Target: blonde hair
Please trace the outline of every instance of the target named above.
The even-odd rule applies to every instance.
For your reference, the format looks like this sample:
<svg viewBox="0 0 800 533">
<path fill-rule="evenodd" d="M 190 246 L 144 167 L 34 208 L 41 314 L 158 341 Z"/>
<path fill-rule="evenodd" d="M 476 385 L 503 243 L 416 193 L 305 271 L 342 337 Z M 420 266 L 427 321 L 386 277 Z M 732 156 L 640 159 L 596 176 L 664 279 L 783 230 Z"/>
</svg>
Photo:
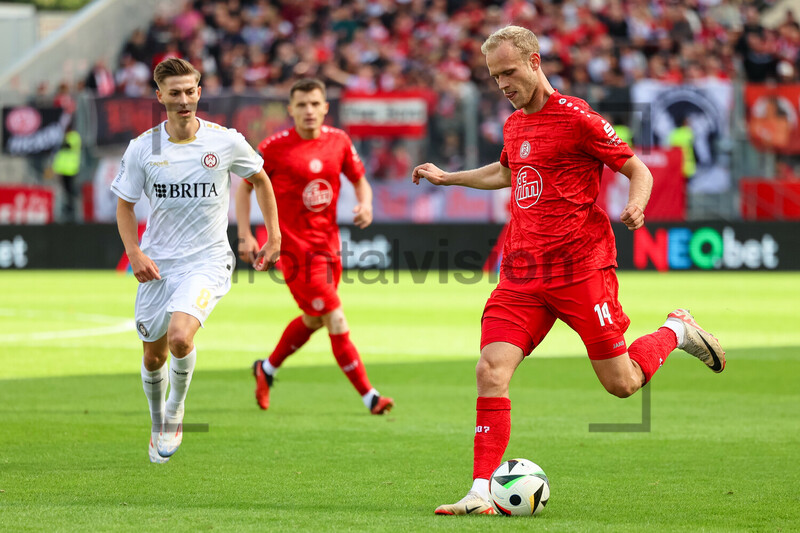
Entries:
<svg viewBox="0 0 800 533">
<path fill-rule="evenodd" d="M 494 50 L 504 42 L 510 42 L 520 53 L 522 57 L 526 60 L 534 53 L 539 53 L 540 49 L 537 37 L 533 32 L 525 28 L 518 26 L 510 25 L 496 31 L 489 36 L 481 46 L 481 52 L 485 55 Z"/>
<path fill-rule="evenodd" d="M 154 68 L 154 80 L 160 88 L 163 81 L 170 77 L 176 77 L 180 76 L 193 75 L 198 83 L 201 77 L 200 73 L 192 64 L 185 60 L 177 58 L 170 58 L 162 61 Z"/>
</svg>

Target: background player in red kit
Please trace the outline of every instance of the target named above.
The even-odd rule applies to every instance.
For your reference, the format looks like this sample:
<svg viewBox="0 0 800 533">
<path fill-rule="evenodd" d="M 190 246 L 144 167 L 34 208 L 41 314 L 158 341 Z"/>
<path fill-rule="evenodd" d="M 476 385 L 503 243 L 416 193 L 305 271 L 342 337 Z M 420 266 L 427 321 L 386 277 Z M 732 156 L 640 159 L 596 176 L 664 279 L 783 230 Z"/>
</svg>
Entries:
<svg viewBox="0 0 800 533">
<path fill-rule="evenodd" d="M 580 99 L 560 94 L 552 88 L 541 69 L 538 40 L 530 30 L 512 25 L 492 34 L 482 46 L 490 74 L 517 111 L 508 118 L 504 127 L 504 145 L 500 161 L 475 170 L 447 173 L 428 162 L 413 169 L 413 183 L 426 179 L 436 185 L 460 185 L 480 189 L 512 188 L 511 217 L 504 246 L 500 280 L 486 304 L 482 320 L 481 356 L 476 369 L 478 391 L 472 489 L 461 501 L 436 508 L 436 514 L 495 514 L 489 500 L 489 477 L 500 463 L 510 437 L 509 382 L 518 365 L 543 339 L 558 318 L 565 322 L 581 336 L 597 376 L 608 392 L 620 397 L 630 396 L 649 381 L 671 351 L 678 347 L 699 358 L 715 372 L 721 372 L 726 362 L 719 341 L 699 327 L 687 310 L 679 309 L 669 314 L 664 326 L 626 346 L 624 335 L 630 322 L 618 300 L 615 241 L 608 216 L 596 204 L 603 164 L 631 179 L 629 200 L 619 219 L 632 231 L 644 225 L 644 213 L 652 187 L 652 174 L 627 145 L 616 136 L 612 126 Z"/>
<path fill-rule="evenodd" d="M 371 386 L 357 349 L 349 338 L 349 329 L 337 291 L 341 270 L 339 229 L 336 222 L 336 210 L 340 187 L 340 175 L 344 174 L 353 184 L 358 204 L 354 209 L 354 223 L 362 229 L 372 223 L 372 190 L 366 178 L 363 165 L 349 137 L 342 130 L 322 125 L 328 110 L 324 84 L 318 80 L 306 79 L 296 82 L 291 88 L 288 110 L 296 126 L 264 139 L 258 147 L 277 199 L 282 241 L 280 263 L 285 280 L 302 313 L 287 326 L 270 358 L 254 362 L 257 402 L 262 409 L 267 409 L 274 375 L 286 358 L 306 343 L 312 333 L 324 325 L 329 333 L 332 349 L 337 362 L 358 392 L 372 414 L 384 414 L 395 405 L 391 398 L 383 397 Z M 246 261 L 253 261 L 260 247 L 250 231 L 249 217 L 251 185 L 246 181 L 237 189 L 236 202 L 240 257 Z"/>
</svg>

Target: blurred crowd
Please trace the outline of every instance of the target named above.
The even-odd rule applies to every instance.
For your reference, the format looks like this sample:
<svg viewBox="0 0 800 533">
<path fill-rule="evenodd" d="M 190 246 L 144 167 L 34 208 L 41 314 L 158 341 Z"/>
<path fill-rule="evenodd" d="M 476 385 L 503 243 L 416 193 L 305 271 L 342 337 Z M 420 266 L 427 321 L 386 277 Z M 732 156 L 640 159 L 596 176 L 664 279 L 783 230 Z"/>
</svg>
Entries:
<svg viewBox="0 0 800 533">
<path fill-rule="evenodd" d="M 320 77 L 332 86 L 370 92 L 422 87 L 433 89 L 439 97 L 431 123 L 439 163 L 453 170 L 463 163 L 459 130 L 465 83 L 479 91 L 481 161 L 496 159 L 501 144 L 502 124 L 511 110 L 489 76 L 479 46 L 492 31 L 511 23 L 531 28 L 539 37 L 544 71 L 558 90 L 583 98 L 596 108 L 630 101 L 630 83 L 647 78 L 679 84 L 709 78 L 788 82 L 797 81 L 800 56 L 800 24 L 789 10 L 777 25 L 765 26 L 762 14 L 771 2 L 752 3 L 741 0 L 507 0 L 502 2 L 463 0 L 193 0 L 172 16 L 158 15 L 149 28 L 131 34 L 117 65 L 96 64 L 82 85 L 102 96 L 118 93 L 136 97 L 150 93 L 152 67 L 166 57 L 184 57 L 203 72 L 203 94 L 242 93 L 267 88 L 287 88 L 299 77 Z M 381 158 L 405 169 L 403 146 L 387 142 L 378 153 Z M 58 99 L 70 106 L 69 87 L 59 87 Z M 386 171 L 389 178 L 398 172 Z"/>
</svg>

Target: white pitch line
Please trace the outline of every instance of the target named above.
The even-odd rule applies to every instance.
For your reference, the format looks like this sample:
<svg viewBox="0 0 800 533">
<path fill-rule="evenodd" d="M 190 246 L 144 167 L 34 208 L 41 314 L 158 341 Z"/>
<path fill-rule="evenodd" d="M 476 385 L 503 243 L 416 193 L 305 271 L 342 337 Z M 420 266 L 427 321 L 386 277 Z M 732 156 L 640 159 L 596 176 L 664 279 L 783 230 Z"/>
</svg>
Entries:
<svg viewBox="0 0 800 533">
<path fill-rule="evenodd" d="M 113 325 L 93 328 L 77 329 L 57 331 L 50 331 L 34 332 L 23 334 L 14 334 L 0 335 L 0 343 L 27 342 L 34 342 L 103 336 L 135 330 L 135 322 L 132 320 L 126 320 Z"/>
<path fill-rule="evenodd" d="M 42 310 L 26 310 L 4 309 L 0 308 L 0 316 L 28 318 L 35 318 L 46 317 L 67 320 L 81 320 L 91 322 L 113 324 L 117 324 L 125 317 L 98 314 L 82 313 L 65 313 Z"/>
</svg>

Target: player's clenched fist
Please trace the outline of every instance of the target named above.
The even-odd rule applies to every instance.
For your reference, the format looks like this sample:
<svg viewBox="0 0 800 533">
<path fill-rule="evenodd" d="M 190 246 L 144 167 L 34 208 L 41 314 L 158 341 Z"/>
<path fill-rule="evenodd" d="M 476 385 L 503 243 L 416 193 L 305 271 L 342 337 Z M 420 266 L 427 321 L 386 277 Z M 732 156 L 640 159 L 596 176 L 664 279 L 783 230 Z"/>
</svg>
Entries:
<svg viewBox="0 0 800 533">
<path fill-rule="evenodd" d="M 238 249 L 238 253 L 241 260 L 250 263 L 254 263 L 259 250 L 258 242 L 252 234 L 247 235 L 243 235 L 239 237 Z"/>
<path fill-rule="evenodd" d="M 140 253 L 134 253 L 129 256 L 129 259 L 134 276 L 141 284 L 152 280 L 159 280 L 161 279 L 158 267 L 152 259 L 143 253 L 139 252 Z"/>
<path fill-rule="evenodd" d="M 625 207 L 619 219 L 627 226 L 629 230 L 634 230 L 638 229 L 644 225 L 644 214 L 642 209 L 638 205 L 630 204 Z"/>
<path fill-rule="evenodd" d="M 280 241 L 275 242 L 275 239 L 270 238 L 266 244 L 257 253 L 253 262 L 254 269 L 258 271 L 265 271 L 271 269 L 277 262 L 279 258 L 280 248 Z"/>
<path fill-rule="evenodd" d="M 445 185 L 445 172 L 440 169 L 435 165 L 431 163 L 425 163 L 418 166 L 413 170 L 412 177 L 412 182 L 418 185 L 421 179 L 426 179 L 434 185 Z"/>
</svg>

